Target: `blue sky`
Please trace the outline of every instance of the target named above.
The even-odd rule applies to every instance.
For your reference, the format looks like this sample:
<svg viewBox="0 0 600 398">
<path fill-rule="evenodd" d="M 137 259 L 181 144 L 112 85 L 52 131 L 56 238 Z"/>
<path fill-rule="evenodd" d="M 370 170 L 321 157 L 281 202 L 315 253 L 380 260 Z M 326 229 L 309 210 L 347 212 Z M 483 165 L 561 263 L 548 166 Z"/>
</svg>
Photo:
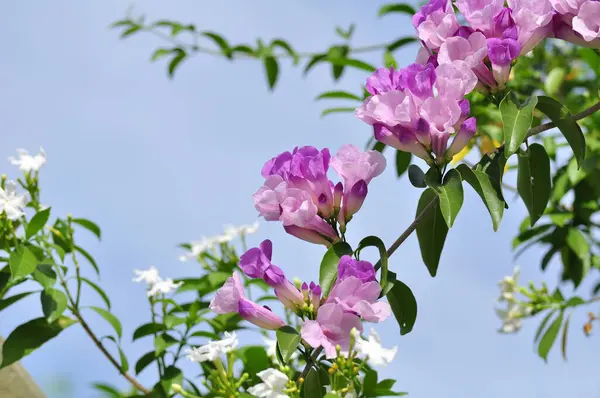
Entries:
<svg viewBox="0 0 600 398">
<path fill-rule="evenodd" d="M 7 16 L 0 37 L 4 56 L 1 64 L 0 129 L 3 138 L 0 159 L 7 158 L 18 146 L 34 151 L 42 144 L 50 158 L 42 173 L 43 202 L 52 205 L 55 216 L 69 213 L 98 221 L 104 234 L 101 244 L 82 234 L 82 245 L 94 254 L 102 270 L 101 284 L 113 299 L 114 313 L 122 320 L 125 331 L 125 350 L 131 363 L 151 348 L 151 341 L 129 342 L 132 331 L 149 318 L 143 286 L 131 283 L 132 269 L 157 265 L 164 276 L 200 275 L 199 265 L 178 262 L 177 243 L 219 233 L 224 223 L 250 223 L 257 217 L 250 197 L 261 183 L 260 168 L 267 158 L 298 145 L 328 146 L 334 151 L 345 142 L 362 146 L 369 137 L 369 129 L 350 115 L 318 117 L 325 104 L 312 101 L 321 92 L 335 87 L 357 92 L 366 74 L 349 70 L 337 85 L 332 84 L 328 67 L 318 67 L 306 78 L 284 61 L 276 92 L 268 93 L 260 64 L 252 60 L 233 62 L 202 56 L 184 62 L 173 81 L 167 80 L 165 65 L 148 62 L 152 50 L 163 43 L 147 34 L 123 42 L 107 25 L 123 16 L 130 3 L 116 0 L 88 1 L 62 0 L 50 3 L 28 1 L 0 3 L 0 14 Z M 567 364 L 554 349 L 547 365 L 535 355 L 532 342 L 539 320 L 528 321 L 518 336 L 497 335 L 499 323 L 493 311 L 498 280 L 513 270 L 510 242 L 524 214 L 524 206 L 516 200 L 506 214 L 499 232 L 494 233 L 487 213 L 477 196 L 467 188 L 464 208 L 448 237 L 437 278 L 430 278 L 420 259 L 416 238 L 412 236 L 391 260 L 391 269 L 414 290 L 420 308 L 414 332 L 401 338 L 393 319 L 377 327 L 387 345 L 398 345 L 397 360 L 382 373 L 398 379 L 397 389 L 409 391 L 411 397 L 536 397 L 593 396 L 600 393 L 593 339 L 585 339 L 580 331 L 586 316 L 582 310 L 573 316 Z M 353 45 L 376 44 L 412 33 L 408 17 L 375 18 L 380 2 L 229 0 L 214 2 L 152 0 L 137 3 L 135 10 L 154 18 L 171 18 L 195 23 L 199 29 L 220 32 L 233 43 L 284 37 L 300 51 L 320 50 L 337 40 L 333 27 L 357 23 Z M 51 396 L 97 397 L 88 385 L 96 380 L 126 386 L 77 325 L 23 360 L 24 365 Z M 391 167 L 371 184 L 368 201 L 351 225 L 349 236 L 354 244 L 363 236 L 377 234 L 389 245 L 412 220 L 420 191 L 412 187 L 405 177 L 398 182 Z M 262 223 L 259 233 L 249 238 L 252 245 L 267 237 L 274 241 L 274 257 L 289 275 L 315 280 L 323 249 L 288 237 L 276 223 Z M 0 314 L 0 333 L 5 336 L 18 324 L 42 314 L 38 299 L 32 296 Z M 559 268 L 555 262 L 543 276 L 538 271 L 540 253 L 534 250 L 520 258 L 523 279 L 556 284 Z M 417 49 L 413 46 L 397 53 L 401 65 L 411 62 Z M 71 381 L 71 394 L 51 393 L 59 380 Z M 109 332 L 108 326 L 90 314 L 91 323 L 100 334 Z M 146 386 L 154 382 L 154 372 L 146 371 L 139 378 Z M 18 173 L 6 161 L 0 170 L 15 178 Z M 85 296 L 91 305 L 97 302 L 92 292 Z M 378 65 L 380 54 L 366 59 Z"/>
</svg>

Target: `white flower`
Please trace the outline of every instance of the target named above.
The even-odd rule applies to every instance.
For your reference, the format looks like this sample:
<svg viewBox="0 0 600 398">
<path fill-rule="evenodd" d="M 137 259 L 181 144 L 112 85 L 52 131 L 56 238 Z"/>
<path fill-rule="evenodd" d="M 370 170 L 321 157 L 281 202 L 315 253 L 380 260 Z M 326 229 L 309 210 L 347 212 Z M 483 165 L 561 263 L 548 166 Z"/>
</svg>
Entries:
<svg viewBox="0 0 600 398">
<path fill-rule="evenodd" d="M 532 307 L 526 303 L 509 303 L 507 309 L 501 309 L 497 308 L 495 309 L 496 313 L 501 320 L 502 321 L 502 325 L 499 332 L 509 334 L 516 333 L 521 329 L 522 325 L 521 318 L 528 316 L 532 313 Z"/>
<path fill-rule="evenodd" d="M 514 301 L 514 294 L 516 290 L 520 273 L 520 269 L 517 265 L 514 269 L 512 276 L 505 276 L 503 280 L 498 283 L 500 290 L 500 295 L 497 301 Z"/>
<path fill-rule="evenodd" d="M 23 208 L 26 204 L 26 200 L 27 200 L 25 195 L 16 195 L 16 183 L 12 181 L 7 181 L 5 184 L 5 189 L 0 188 L 0 213 L 4 212 L 9 220 L 15 220 L 19 218 L 24 215 Z"/>
<path fill-rule="evenodd" d="M 34 156 L 30 155 L 27 150 L 23 149 L 17 149 L 17 154 L 18 152 L 20 158 L 16 159 L 12 156 L 7 159 L 11 162 L 10 163 L 19 167 L 19 169 L 25 172 L 38 171 L 46 162 L 46 154 L 44 150 L 40 146 L 40 153 Z"/>
<path fill-rule="evenodd" d="M 278 370 L 270 368 L 257 373 L 257 376 L 264 382 L 255 386 L 248 388 L 247 392 L 259 398 L 287 398 L 289 396 L 283 392 L 289 379 L 285 374 Z"/>
<path fill-rule="evenodd" d="M 188 357 L 191 361 L 196 362 L 213 361 L 236 348 L 239 342 L 235 332 L 231 333 L 225 331 L 225 335 L 224 339 L 216 341 L 212 341 L 205 345 L 187 350 Z"/>
<path fill-rule="evenodd" d="M 354 349 L 357 353 L 359 358 L 367 358 L 367 362 L 371 367 L 380 366 L 386 366 L 393 361 L 397 352 L 397 345 L 390 349 L 384 348 L 381 344 L 380 337 L 374 329 L 371 330 L 367 340 L 355 335 L 356 340 Z"/>
<path fill-rule="evenodd" d="M 149 297 L 154 296 L 159 293 L 167 294 L 181 286 L 184 282 L 175 283 L 171 278 L 167 278 L 167 279 L 159 281 L 151 285 L 147 293 Z"/>
<path fill-rule="evenodd" d="M 268 356 L 274 358 L 276 358 L 276 349 L 277 341 L 273 339 L 267 338 L 263 338 L 264 342 L 266 347 L 267 347 L 266 351 Z M 291 355 L 290 359 L 296 359 L 300 356 L 299 355 L 298 351 L 293 351 L 295 352 Z"/>
<path fill-rule="evenodd" d="M 227 225 L 224 227 L 225 235 L 226 236 L 230 237 L 230 240 L 235 238 L 238 236 L 242 235 L 244 236 L 255 233 L 259 227 L 259 222 L 257 221 L 251 225 L 241 225 L 239 226 Z"/>
<path fill-rule="evenodd" d="M 151 266 L 148 270 L 141 270 L 135 269 L 134 271 L 137 277 L 132 279 L 135 282 L 144 282 L 150 284 L 148 285 L 153 285 L 163 280 L 160 277 L 157 269 L 155 266 Z"/>
</svg>

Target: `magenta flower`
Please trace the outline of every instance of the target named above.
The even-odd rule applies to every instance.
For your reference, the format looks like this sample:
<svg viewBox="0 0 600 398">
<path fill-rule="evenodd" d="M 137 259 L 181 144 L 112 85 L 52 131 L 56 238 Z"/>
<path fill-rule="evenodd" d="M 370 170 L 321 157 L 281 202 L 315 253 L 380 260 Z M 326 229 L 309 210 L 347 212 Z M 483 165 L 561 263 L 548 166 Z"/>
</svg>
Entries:
<svg viewBox="0 0 600 398">
<path fill-rule="evenodd" d="M 240 300 L 246 297 L 242 283 L 238 272 L 234 272 L 233 274 L 216 293 L 210 303 L 209 308 L 217 314 L 225 314 L 238 312 L 238 305 Z"/>
<path fill-rule="evenodd" d="M 493 75 L 496 82 L 500 88 L 503 88 L 510 75 L 511 62 L 519 55 L 520 47 L 519 43 L 513 39 L 506 39 L 490 38 L 488 41 L 488 48 L 489 58 L 492 64 Z"/>
<path fill-rule="evenodd" d="M 342 350 L 349 350 L 350 332 L 354 328 L 362 332 L 362 325 L 360 319 L 352 313 L 346 312 L 342 306 L 334 303 L 329 303 L 321 306 L 318 311 L 316 320 L 310 320 L 305 322 L 301 328 L 301 336 L 308 344 L 314 348 L 323 347 L 327 358 L 334 358 L 337 356 L 336 349 L 336 345 L 340 346 Z"/>
<path fill-rule="evenodd" d="M 582 4 L 577 15 L 573 18 L 572 22 L 573 30 L 581 35 L 585 41 L 590 42 L 600 38 L 600 2 L 592 0 L 588 0 Z M 597 47 L 600 47 L 600 43 L 599 42 Z"/>
<path fill-rule="evenodd" d="M 263 278 L 265 271 L 272 265 L 271 261 L 272 251 L 272 242 L 269 240 L 264 240 L 258 247 L 250 249 L 240 256 L 239 266 L 248 277 L 255 278 Z"/>
<path fill-rule="evenodd" d="M 278 316 L 271 311 L 268 307 L 259 305 L 249 300 L 243 298 L 239 300 L 238 311 L 242 318 L 259 327 L 268 330 L 276 330 L 285 325 L 285 322 Z"/>
<path fill-rule="evenodd" d="M 433 87 L 436 77 L 434 65 L 429 63 L 425 64 L 414 63 L 401 70 L 402 76 L 402 80 L 404 87 L 408 89 L 415 96 L 422 99 L 433 96 Z"/>
<path fill-rule="evenodd" d="M 573 15 L 578 15 L 581 5 L 588 0 L 549 0 L 554 10 L 558 13 L 562 15 L 572 14 Z"/>
<path fill-rule="evenodd" d="M 446 157 L 450 159 L 464 148 L 472 137 L 473 137 L 476 131 L 476 119 L 472 117 L 467 119 L 463 122 L 459 131 L 455 136 L 451 144 L 446 153 Z"/>
<path fill-rule="evenodd" d="M 367 185 L 374 178 L 380 175 L 384 170 L 386 166 L 386 159 L 380 152 L 372 150 L 362 151 L 354 145 L 349 144 L 342 146 L 331 160 L 330 165 L 343 180 L 343 185 L 346 192 L 350 190 L 357 182 L 363 180 Z"/>
<path fill-rule="evenodd" d="M 301 189 L 291 188 L 286 191 L 281 202 L 281 215 L 280 219 L 284 226 L 296 226 L 314 231 L 328 238 L 332 241 L 337 241 L 339 238 L 331 226 L 322 218 L 318 214 L 318 209 L 308 192 Z M 333 199 L 331 202 L 333 208 Z"/>
<path fill-rule="evenodd" d="M 514 19 L 518 33 L 518 42 L 521 47 L 520 55 L 524 55 L 533 49 L 539 42 L 552 33 L 552 26 L 551 22 L 554 14 L 550 1 L 546 0 L 508 0 L 508 4 L 512 11 L 512 18 Z"/>
<path fill-rule="evenodd" d="M 437 79 L 435 84 L 438 91 L 438 96 L 450 99 L 460 100 L 474 89 L 477 83 L 478 78 L 465 61 L 457 60 L 451 63 L 441 64 L 436 68 Z"/>
<path fill-rule="evenodd" d="M 400 71 L 396 71 L 392 66 L 390 69 L 384 68 L 378 68 L 367 80 L 366 89 L 370 94 L 375 95 L 394 90 L 401 90 L 403 89 Z"/>
<path fill-rule="evenodd" d="M 483 62 L 487 55 L 488 49 L 486 37 L 482 32 L 474 32 L 468 36 L 468 38 L 457 36 L 447 39 L 445 43 L 443 43 L 439 50 L 438 57 L 438 62 L 441 64 L 450 64 L 456 61 L 465 61 L 469 68 L 473 69 Z"/>
<path fill-rule="evenodd" d="M 494 23 L 494 17 L 502 8 L 504 4 L 504 0 L 457 0 L 455 4 L 473 28 L 482 31 L 487 34 L 493 31 Z"/>
<path fill-rule="evenodd" d="M 335 284 L 325 303 L 337 303 L 346 311 L 354 313 L 369 322 L 380 322 L 391 316 L 391 309 L 388 303 L 383 301 L 378 301 L 381 291 L 381 287 L 377 281 L 363 282 L 357 277 L 353 276 L 349 276 Z"/>
<path fill-rule="evenodd" d="M 413 24 L 417 30 L 418 36 L 429 49 L 434 50 L 439 48 L 447 38 L 454 35 L 459 26 L 452 6 L 450 0 L 431 0 L 426 6 L 422 7 L 420 11 L 413 16 Z"/>
<path fill-rule="evenodd" d="M 516 40 L 518 37 L 518 30 L 515 22 L 512 16 L 512 9 L 505 7 L 503 7 L 494 18 L 494 25 L 493 36 L 500 38 L 511 38 Z"/>
<path fill-rule="evenodd" d="M 356 277 L 363 283 L 375 281 L 375 270 L 373 266 L 370 262 L 356 260 L 349 255 L 345 255 L 340 258 L 338 266 L 338 277 L 337 281 L 340 282 L 349 277 Z"/>
<path fill-rule="evenodd" d="M 412 153 L 417 156 L 427 161 L 431 161 L 432 159 L 426 148 L 417 138 L 414 132 L 407 128 L 400 125 L 389 128 L 381 124 L 374 124 L 374 135 L 376 140 L 399 150 Z"/>
<path fill-rule="evenodd" d="M 378 123 L 391 127 L 399 125 L 408 126 L 412 125 L 417 118 L 416 109 L 413 99 L 410 95 L 406 95 L 403 91 L 394 90 L 367 98 L 360 107 L 356 109 L 355 114 L 356 117 L 371 125 Z"/>
</svg>

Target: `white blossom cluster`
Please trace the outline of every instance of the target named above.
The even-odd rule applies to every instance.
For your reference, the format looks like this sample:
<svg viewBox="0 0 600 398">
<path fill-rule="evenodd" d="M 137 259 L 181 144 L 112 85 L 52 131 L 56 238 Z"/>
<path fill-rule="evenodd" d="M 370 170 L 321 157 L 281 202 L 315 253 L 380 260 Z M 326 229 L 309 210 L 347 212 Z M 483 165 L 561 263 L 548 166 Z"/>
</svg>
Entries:
<svg viewBox="0 0 600 398">
<path fill-rule="evenodd" d="M 132 279 L 135 282 L 144 282 L 148 284 L 148 297 L 153 297 L 160 293 L 167 294 L 173 291 L 183 284 L 182 282 L 176 283 L 170 278 L 165 279 L 161 278 L 156 267 L 152 266 L 146 270 L 139 270 L 135 269 L 134 271 L 137 277 Z"/>
<path fill-rule="evenodd" d="M 209 250 L 214 249 L 217 245 L 231 241 L 239 236 L 243 237 L 254 233 L 258 230 L 259 224 L 257 220 L 254 224 L 237 226 L 229 225 L 224 226 L 224 231 L 222 234 L 211 237 L 202 236 L 199 240 L 190 242 L 191 248 L 189 252 L 179 257 L 180 262 L 184 262 L 196 259 L 201 254 Z"/>
</svg>

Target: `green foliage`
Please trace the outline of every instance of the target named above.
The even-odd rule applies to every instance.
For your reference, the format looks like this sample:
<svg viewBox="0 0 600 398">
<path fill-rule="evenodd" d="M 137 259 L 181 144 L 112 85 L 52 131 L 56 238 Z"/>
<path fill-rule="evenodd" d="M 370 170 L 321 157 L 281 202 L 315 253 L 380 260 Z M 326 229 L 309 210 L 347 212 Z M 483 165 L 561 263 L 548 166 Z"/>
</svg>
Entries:
<svg viewBox="0 0 600 398">
<path fill-rule="evenodd" d="M 412 158 L 412 153 L 398 150 L 396 152 L 395 160 L 396 172 L 399 179 L 408 169 L 410 165 Z"/>
<path fill-rule="evenodd" d="M 289 326 L 284 326 L 276 331 L 277 343 L 277 349 L 281 356 L 281 359 L 284 365 L 288 362 L 290 358 L 297 348 L 300 343 L 301 338 L 298 332 L 293 328 Z"/>
<path fill-rule="evenodd" d="M 494 231 L 498 230 L 503 214 L 505 205 L 503 200 L 499 197 L 488 174 L 478 170 L 474 170 L 464 164 L 460 164 L 457 168 L 461 175 L 462 179 L 468 183 L 477 193 L 480 197 L 488 210 L 491 217 Z"/>
<path fill-rule="evenodd" d="M 47 208 L 36 213 L 32 218 L 28 224 L 25 231 L 26 239 L 29 239 L 36 234 L 42 229 L 43 229 L 47 222 L 49 218 L 51 209 Z"/>
<path fill-rule="evenodd" d="M 550 160 L 543 146 L 538 144 L 533 144 L 525 151 L 518 152 L 518 169 L 517 188 L 520 195 L 528 210 L 532 227 L 543 214 L 550 198 L 551 190 Z"/>
<path fill-rule="evenodd" d="M 523 103 L 519 102 L 515 95 L 511 93 L 504 98 L 500 104 L 500 110 L 502 119 L 505 145 L 504 152 L 507 158 L 516 152 L 526 138 L 533 119 L 533 111 L 537 103 L 537 97 L 531 97 Z"/>
<path fill-rule="evenodd" d="M 414 187 L 419 188 L 425 188 L 428 186 L 425 182 L 425 174 L 421 169 L 419 166 L 412 164 L 408 167 L 408 172 L 409 180 Z"/>
<path fill-rule="evenodd" d="M 417 304 L 416 299 L 410 288 L 402 282 L 394 279 L 393 286 L 386 295 L 391 308 L 400 328 L 400 334 L 404 335 L 411 332 L 416 321 L 417 315 Z"/>
<path fill-rule="evenodd" d="M 437 195 L 433 189 L 429 188 L 424 191 L 419 200 L 416 213 L 417 217 L 421 216 L 416 228 L 417 235 L 422 258 L 432 278 L 436 275 L 442 251 L 448 231 L 448 227 L 441 212 Z"/>
<path fill-rule="evenodd" d="M 323 258 L 320 265 L 319 279 L 319 283 L 322 289 L 323 295 L 326 296 L 329 292 L 337 277 L 339 259 L 344 255 L 352 255 L 353 251 L 350 245 L 345 242 L 339 242 L 334 244 L 328 249 Z"/>
</svg>

